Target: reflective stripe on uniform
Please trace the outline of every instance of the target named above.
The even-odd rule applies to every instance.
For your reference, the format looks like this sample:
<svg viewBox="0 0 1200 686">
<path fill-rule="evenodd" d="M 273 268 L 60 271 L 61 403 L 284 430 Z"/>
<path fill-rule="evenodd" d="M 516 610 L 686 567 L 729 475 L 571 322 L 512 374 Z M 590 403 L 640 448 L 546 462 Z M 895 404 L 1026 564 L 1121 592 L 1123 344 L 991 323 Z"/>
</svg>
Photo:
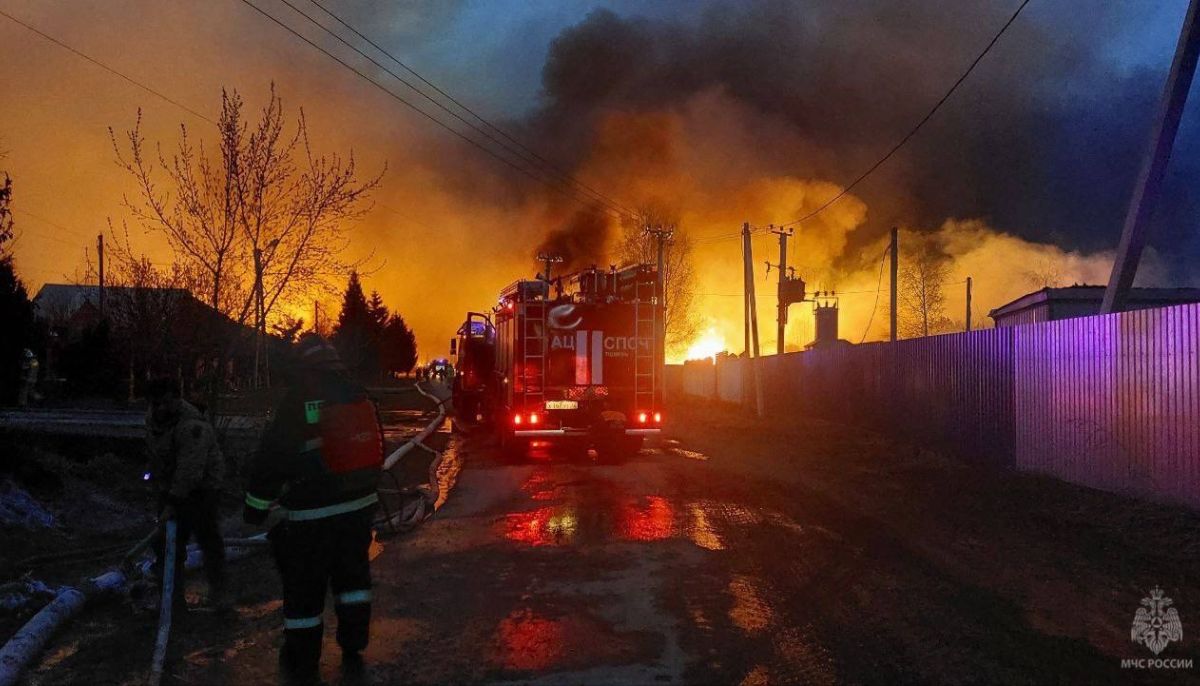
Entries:
<svg viewBox="0 0 1200 686">
<path fill-rule="evenodd" d="M 335 595 L 335 603 L 340 605 L 363 604 L 371 602 L 371 589 L 358 590 L 339 593 Z"/>
<path fill-rule="evenodd" d="M 374 504 L 379 501 L 376 492 L 371 494 L 355 500 L 319 508 L 289 511 L 288 517 L 289 521 L 307 521 L 330 517 L 359 510 Z"/>
<path fill-rule="evenodd" d="M 321 449 L 323 446 L 323 439 L 319 437 L 317 438 L 309 439 L 305 441 L 304 448 L 305 452 L 317 450 Z"/>
<path fill-rule="evenodd" d="M 314 628 L 322 625 L 322 617 L 320 615 L 316 616 L 299 618 L 284 618 L 284 630 L 298 630 Z"/>
<path fill-rule="evenodd" d="M 271 501 L 259 498 L 249 493 L 246 493 L 245 500 L 245 504 L 255 509 L 266 510 L 271 506 Z"/>
</svg>

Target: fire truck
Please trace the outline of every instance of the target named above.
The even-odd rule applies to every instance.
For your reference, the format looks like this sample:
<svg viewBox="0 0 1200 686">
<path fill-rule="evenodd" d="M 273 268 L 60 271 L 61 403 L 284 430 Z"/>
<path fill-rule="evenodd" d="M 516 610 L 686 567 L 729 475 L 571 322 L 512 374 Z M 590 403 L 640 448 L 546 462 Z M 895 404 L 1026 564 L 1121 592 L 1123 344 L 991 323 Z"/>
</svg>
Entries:
<svg viewBox="0 0 1200 686">
<path fill-rule="evenodd" d="M 490 379 L 481 385 L 466 381 L 456 387 L 455 406 L 460 402 L 489 418 L 503 450 L 510 455 L 524 455 L 531 441 L 543 441 L 576 449 L 594 447 L 602 458 L 636 453 L 646 437 L 660 434 L 663 421 L 663 317 L 656 270 L 650 265 L 637 265 L 618 270 L 594 268 L 550 281 L 544 279 L 520 280 L 503 289 L 490 319 L 471 313 L 458 334 L 458 376 L 467 377 L 488 367 L 483 357 L 464 352 L 471 343 L 492 340 Z"/>
</svg>

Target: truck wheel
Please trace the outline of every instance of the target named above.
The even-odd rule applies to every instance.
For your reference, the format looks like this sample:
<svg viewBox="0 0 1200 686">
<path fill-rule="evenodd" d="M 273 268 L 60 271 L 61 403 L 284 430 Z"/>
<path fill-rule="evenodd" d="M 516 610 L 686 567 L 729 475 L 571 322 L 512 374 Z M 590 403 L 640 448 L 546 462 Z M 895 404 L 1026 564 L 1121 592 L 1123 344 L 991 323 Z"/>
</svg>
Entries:
<svg viewBox="0 0 1200 686">
<path fill-rule="evenodd" d="M 528 440 L 518 438 L 509 431 L 503 430 L 499 432 L 499 445 L 501 457 L 506 461 L 515 462 L 524 460 L 528 451 Z"/>
</svg>

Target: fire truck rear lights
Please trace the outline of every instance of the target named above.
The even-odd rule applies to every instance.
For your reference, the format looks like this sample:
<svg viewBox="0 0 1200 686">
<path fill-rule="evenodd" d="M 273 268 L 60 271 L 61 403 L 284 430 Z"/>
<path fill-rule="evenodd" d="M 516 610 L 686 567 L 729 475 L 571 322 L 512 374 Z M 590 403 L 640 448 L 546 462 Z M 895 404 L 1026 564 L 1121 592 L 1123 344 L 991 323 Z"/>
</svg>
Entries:
<svg viewBox="0 0 1200 686">
<path fill-rule="evenodd" d="M 638 414 L 638 422 L 641 424 L 645 424 L 648 419 L 648 415 L 645 411 Z"/>
<path fill-rule="evenodd" d="M 655 412 L 653 416 L 654 423 L 658 424 L 662 422 L 662 413 L 660 412 Z"/>
<path fill-rule="evenodd" d="M 521 425 L 523 420 L 523 419 L 522 415 L 516 413 L 513 417 L 513 423 L 516 425 Z"/>
<path fill-rule="evenodd" d="M 539 415 L 536 413 L 531 413 L 529 416 L 529 422 L 531 425 L 535 425 L 539 423 L 540 419 Z"/>
</svg>

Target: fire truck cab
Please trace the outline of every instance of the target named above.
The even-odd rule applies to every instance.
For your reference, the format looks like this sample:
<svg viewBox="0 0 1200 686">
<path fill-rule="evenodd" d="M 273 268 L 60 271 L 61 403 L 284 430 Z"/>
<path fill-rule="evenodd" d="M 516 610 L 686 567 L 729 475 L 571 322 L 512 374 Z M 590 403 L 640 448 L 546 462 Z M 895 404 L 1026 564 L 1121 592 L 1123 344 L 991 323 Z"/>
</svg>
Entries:
<svg viewBox="0 0 1200 686">
<path fill-rule="evenodd" d="M 471 421 L 478 421 L 488 418 L 491 413 L 489 400 L 495 377 L 496 332 L 489 315 L 471 311 L 457 333 L 457 337 L 451 340 L 451 355 L 456 357 L 452 392 L 457 416 L 466 418 Z"/>
<path fill-rule="evenodd" d="M 503 449 L 511 455 L 523 455 L 533 439 L 580 448 L 594 447 L 602 457 L 636 453 L 646 437 L 660 433 L 663 421 L 662 395 L 663 325 L 656 270 L 649 265 L 637 265 L 619 270 L 594 268 L 550 282 L 542 279 L 517 281 L 503 290 L 493 314 L 495 330 L 495 381 L 492 401 L 493 423 Z"/>
</svg>

